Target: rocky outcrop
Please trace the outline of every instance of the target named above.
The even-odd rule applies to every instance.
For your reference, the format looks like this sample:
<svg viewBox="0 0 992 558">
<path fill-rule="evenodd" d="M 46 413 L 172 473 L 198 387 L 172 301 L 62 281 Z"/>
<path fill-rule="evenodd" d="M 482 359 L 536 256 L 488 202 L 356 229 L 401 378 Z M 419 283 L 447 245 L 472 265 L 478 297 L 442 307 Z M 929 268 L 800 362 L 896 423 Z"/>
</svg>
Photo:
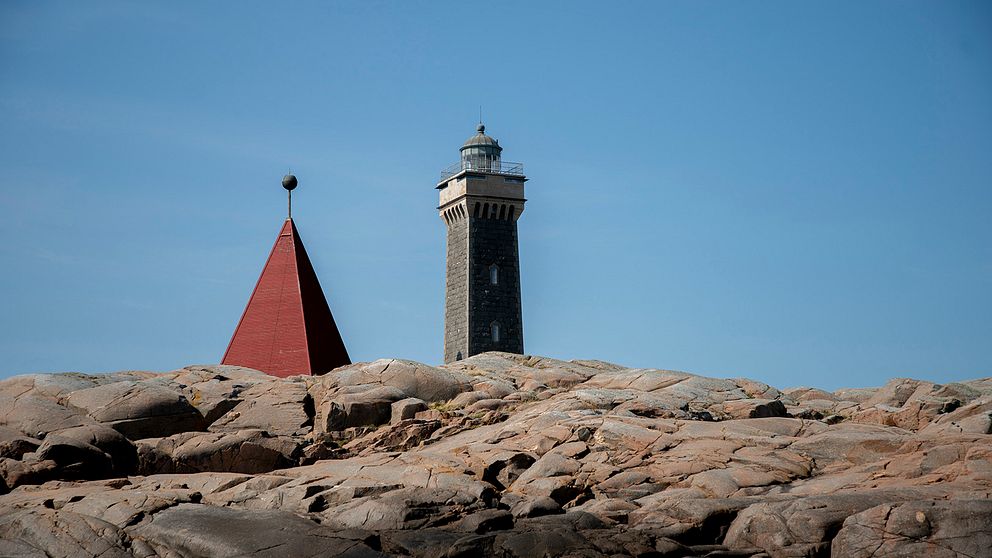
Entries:
<svg viewBox="0 0 992 558">
<path fill-rule="evenodd" d="M 168 435 L 203 428 L 204 424 L 203 417 L 186 399 L 183 395 L 168 387 L 152 381 L 122 381 L 70 392 L 62 401 L 69 409 L 77 409 L 89 417 L 118 431 L 131 439 Z"/>
<path fill-rule="evenodd" d="M 0 382 L 0 538 L 0 556 L 220 556 L 763 556 L 989 556 L 992 548 L 992 379 L 943 385 L 899 378 L 880 388 L 827 391 L 811 388 L 778 389 L 748 378 L 714 379 L 676 371 L 633 369 L 597 361 L 567 361 L 488 352 L 441 368 L 395 359 L 349 365 L 322 377 L 276 378 L 235 366 L 196 366 L 164 374 L 126 372 L 97 376 L 66 374 L 22 376 Z"/>
<path fill-rule="evenodd" d="M 988 555 L 992 546 L 992 535 L 989 531 L 989 525 L 992 520 L 992 499 L 959 499 L 948 501 L 928 501 L 884 504 L 864 510 L 845 519 L 833 542 L 834 555 L 854 558 L 910 556 L 951 557 Z"/>
<path fill-rule="evenodd" d="M 262 429 L 273 435 L 292 436 L 303 436 L 312 431 L 314 414 L 313 401 L 307 390 L 307 384 L 300 378 L 295 378 L 301 381 L 259 382 L 239 393 L 240 402 L 235 405 L 211 424 L 208 429 L 215 432 L 235 432 L 246 429 Z"/>
<path fill-rule="evenodd" d="M 260 473 L 296 465 L 300 450 L 300 443 L 284 436 L 273 436 L 262 430 L 253 429 L 226 433 L 207 433 L 191 432 L 164 438 L 138 440 L 139 473 L 144 475 L 160 473 L 186 473 L 216 471 L 247 473 Z"/>
</svg>

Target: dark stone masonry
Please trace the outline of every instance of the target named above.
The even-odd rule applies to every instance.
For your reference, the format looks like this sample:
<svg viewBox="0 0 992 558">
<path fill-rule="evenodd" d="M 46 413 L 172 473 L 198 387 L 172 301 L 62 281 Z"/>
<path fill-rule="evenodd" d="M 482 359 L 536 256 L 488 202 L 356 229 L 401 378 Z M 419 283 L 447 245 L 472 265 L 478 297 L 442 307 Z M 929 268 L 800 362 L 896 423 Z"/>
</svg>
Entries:
<svg viewBox="0 0 992 558">
<path fill-rule="evenodd" d="M 499 214 L 495 217 L 469 217 L 469 346 L 468 356 L 488 351 L 498 351 L 523 354 L 523 339 L 516 218 L 499 218 Z M 498 340 L 493 338 L 493 323 L 498 325 Z M 495 266 L 495 284 L 493 284 L 493 266 Z"/>
<path fill-rule="evenodd" d="M 451 362 L 468 356 L 468 226 L 466 218 L 456 218 L 448 225 L 447 244 L 447 258 L 445 314 L 444 361 Z"/>
</svg>

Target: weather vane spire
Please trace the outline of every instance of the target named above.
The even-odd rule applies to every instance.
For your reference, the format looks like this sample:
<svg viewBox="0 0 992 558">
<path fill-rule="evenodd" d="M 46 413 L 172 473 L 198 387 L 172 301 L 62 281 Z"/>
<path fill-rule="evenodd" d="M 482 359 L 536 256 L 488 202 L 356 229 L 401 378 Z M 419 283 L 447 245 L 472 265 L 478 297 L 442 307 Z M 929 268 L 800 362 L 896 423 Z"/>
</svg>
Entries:
<svg viewBox="0 0 992 558">
<path fill-rule="evenodd" d="M 288 198 L 288 219 L 292 219 L 292 191 L 297 187 L 298 183 L 297 178 L 291 173 L 284 176 L 282 180 L 282 186 L 287 190 Z"/>
</svg>

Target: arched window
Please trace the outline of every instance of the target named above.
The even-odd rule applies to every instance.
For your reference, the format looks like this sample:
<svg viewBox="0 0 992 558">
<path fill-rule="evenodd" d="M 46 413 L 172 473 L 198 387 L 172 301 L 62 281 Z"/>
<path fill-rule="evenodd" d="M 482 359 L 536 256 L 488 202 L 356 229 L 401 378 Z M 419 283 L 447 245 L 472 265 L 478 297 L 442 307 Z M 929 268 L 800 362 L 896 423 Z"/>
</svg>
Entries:
<svg viewBox="0 0 992 558">
<path fill-rule="evenodd" d="M 489 267 L 489 271 L 490 281 L 491 285 L 498 285 L 499 277 L 499 270 L 498 265 L 494 264 Z"/>
<path fill-rule="evenodd" d="M 492 322 L 490 327 L 491 331 L 492 342 L 497 344 L 500 340 L 500 324 L 497 322 Z"/>
</svg>

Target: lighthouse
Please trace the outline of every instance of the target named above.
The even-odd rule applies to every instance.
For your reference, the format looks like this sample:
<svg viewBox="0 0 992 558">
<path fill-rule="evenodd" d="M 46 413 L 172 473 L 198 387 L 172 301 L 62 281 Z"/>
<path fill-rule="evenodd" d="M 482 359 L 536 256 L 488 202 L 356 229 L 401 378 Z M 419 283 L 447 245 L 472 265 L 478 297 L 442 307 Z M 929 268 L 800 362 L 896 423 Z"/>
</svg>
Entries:
<svg viewBox="0 0 992 558">
<path fill-rule="evenodd" d="M 439 192 L 439 215 L 447 227 L 444 348 L 444 362 L 449 363 L 487 351 L 501 351 L 520 354 L 524 352 L 517 223 L 525 205 L 523 164 L 502 161 L 502 148 L 497 140 L 486 134 L 486 127 L 480 122 L 476 133 L 460 147 L 460 161 L 443 171 L 436 188 Z"/>
</svg>

